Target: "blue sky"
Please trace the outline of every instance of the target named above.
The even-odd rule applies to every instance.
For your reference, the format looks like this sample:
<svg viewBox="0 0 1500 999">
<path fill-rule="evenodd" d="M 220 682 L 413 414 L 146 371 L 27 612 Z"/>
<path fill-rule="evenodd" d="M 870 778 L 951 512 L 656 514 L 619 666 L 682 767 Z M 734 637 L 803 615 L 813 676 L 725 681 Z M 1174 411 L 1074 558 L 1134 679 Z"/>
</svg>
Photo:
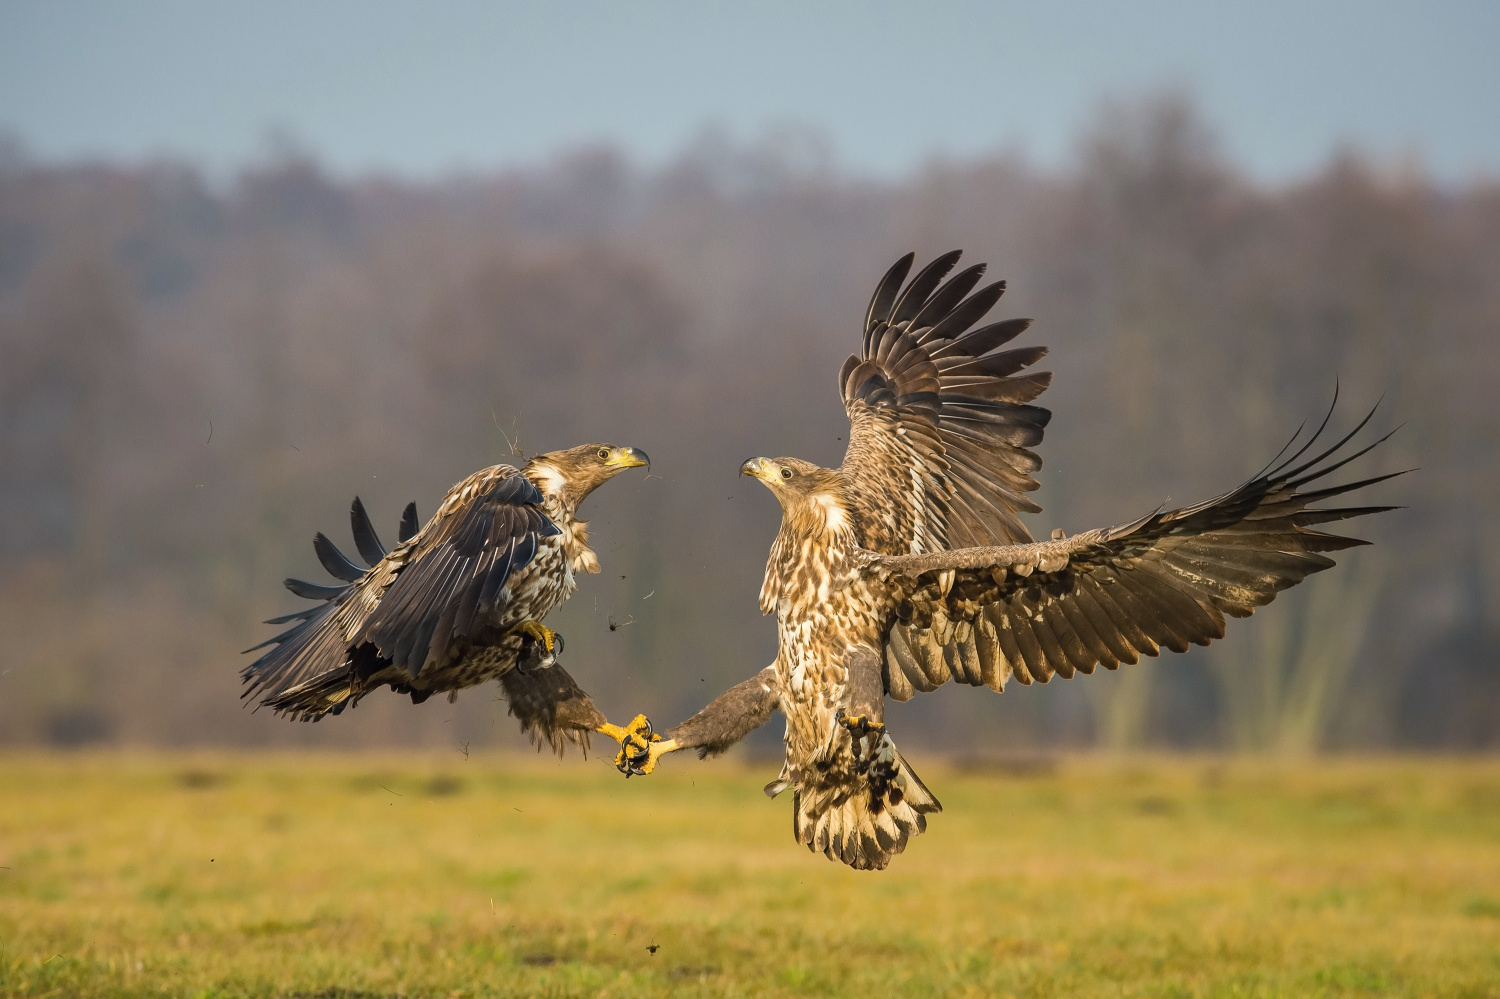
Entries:
<svg viewBox="0 0 1500 999">
<path fill-rule="evenodd" d="M 963 156 L 999 148 L 1021 151 L 1046 166 L 1068 162 L 1079 132 L 1106 101 L 1171 86 L 1191 90 L 1229 153 L 1260 178 L 1276 182 L 1314 170 L 1342 145 L 1355 145 L 1388 159 L 1414 154 L 1447 181 L 1500 173 L 1500 2 L 1019 3 L 673 2 L 292 2 L 0 0 L 0 123 L 36 158 L 181 156 L 221 173 L 264 155 L 272 132 L 290 133 L 339 173 L 392 172 L 424 177 L 538 160 L 569 147 L 610 140 L 649 164 L 670 158 L 710 124 L 747 139 L 779 125 L 809 126 L 826 136 L 841 166 L 861 173 L 896 176 L 935 156 Z"/>
</svg>

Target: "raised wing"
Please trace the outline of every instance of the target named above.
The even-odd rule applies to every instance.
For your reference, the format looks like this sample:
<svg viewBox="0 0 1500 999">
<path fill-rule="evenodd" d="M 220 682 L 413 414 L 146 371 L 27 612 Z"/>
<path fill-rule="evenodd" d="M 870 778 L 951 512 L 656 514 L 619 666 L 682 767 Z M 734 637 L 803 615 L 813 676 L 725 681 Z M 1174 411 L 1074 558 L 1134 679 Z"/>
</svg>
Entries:
<svg viewBox="0 0 1500 999">
<path fill-rule="evenodd" d="M 285 585 L 299 596 L 326 601 L 320 606 L 277 618 L 267 623 L 300 623 L 256 647 L 277 646 L 243 671 L 246 697 L 263 690 L 266 700 L 344 666 L 352 650 L 368 642 L 380 658 L 417 676 L 428 661 L 441 661 L 454 639 L 467 636 L 484 620 L 500 612 L 506 581 L 535 557 L 539 540 L 560 532 L 537 506 L 543 501 L 535 487 L 512 467 L 500 465 L 479 472 L 452 489 L 430 523 L 416 531 L 415 505 L 407 506 L 398 535 L 403 541 L 386 554 L 358 498 L 351 507 L 351 523 L 358 550 L 373 566 L 361 569 L 320 532 L 313 543 L 323 567 L 347 585 L 327 586 L 289 579 Z"/>
<path fill-rule="evenodd" d="M 852 433 L 843 466 L 858 504 L 866 513 L 862 543 L 869 549 L 890 553 L 926 552 L 949 547 L 970 547 L 1031 540 L 1016 514 L 1041 509 L 1025 495 L 1039 486 L 1032 476 L 1042 462 L 1030 449 L 1040 442 L 1051 412 L 1029 404 L 1050 384 L 1050 373 L 1016 374 L 1047 354 L 1044 346 L 997 351 L 1029 326 L 1030 319 L 1009 320 L 971 329 L 1000 299 L 1006 284 L 998 281 L 974 292 L 986 268 L 977 264 L 942 282 L 961 255 L 957 250 L 936 259 L 902 288 L 914 258 L 908 253 L 880 281 L 867 312 L 862 354 L 848 358 L 839 376 Z"/>
<path fill-rule="evenodd" d="M 1323 429 L 1290 458 L 1226 494 L 1185 509 L 1159 512 L 1123 525 L 1045 542 L 894 557 L 864 553 L 864 572 L 886 579 L 901 599 L 885 645 L 886 683 L 891 696 L 901 701 L 951 680 L 1001 690 L 1011 676 L 1023 683 L 1092 672 L 1098 663 L 1111 669 L 1166 648 L 1179 653 L 1224 636 L 1226 616 L 1247 617 L 1286 588 L 1336 563 L 1325 554 L 1368 542 L 1313 530 L 1318 525 L 1393 509 L 1387 506 L 1311 509 L 1310 505 L 1379 482 L 1392 475 L 1307 491 L 1300 490 L 1376 446 L 1386 438 L 1320 468 L 1369 421 L 1368 415 L 1353 432 L 1314 459 L 1296 464 Z"/>
</svg>

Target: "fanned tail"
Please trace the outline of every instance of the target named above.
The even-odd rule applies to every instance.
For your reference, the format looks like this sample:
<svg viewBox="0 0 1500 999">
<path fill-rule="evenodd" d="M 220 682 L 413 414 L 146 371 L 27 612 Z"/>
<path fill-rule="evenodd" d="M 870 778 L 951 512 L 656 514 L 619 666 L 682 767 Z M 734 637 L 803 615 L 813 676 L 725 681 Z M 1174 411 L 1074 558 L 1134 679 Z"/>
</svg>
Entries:
<svg viewBox="0 0 1500 999">
<path fill-rule="evenodd" d="M 926 814 L 941 812 L 942 806 L 899 753 L 888 734 L 881 730 L 866 768 L 835 780 L 813 778 L 800 783 L 794 798 L 794 837 L 810 849 L 859 870 L 883 870 L 905 848 L 910 838 L 926 831 Z"/>
</svg>

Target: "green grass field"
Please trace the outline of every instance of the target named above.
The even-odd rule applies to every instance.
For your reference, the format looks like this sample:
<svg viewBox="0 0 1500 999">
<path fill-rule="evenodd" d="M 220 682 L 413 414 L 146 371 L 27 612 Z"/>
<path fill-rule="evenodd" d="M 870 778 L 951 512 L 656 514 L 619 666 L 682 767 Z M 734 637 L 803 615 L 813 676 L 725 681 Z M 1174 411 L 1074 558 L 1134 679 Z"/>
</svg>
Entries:
<svg viewBox="0 0 1500 999">
<path fill-rule="evenodd" d="M 1500 761 L 1420 759 L 1299 762 L 1072 758 L 1029 770 L 952 771 L 916 755 L 915 763 L 947 809 L 886 873 L 850 872 L 792 844 L 788 800 L 767 801 L 759 790 L 776 767 L 671 759 L 655 777 L 625 781 L 599 760 L 444 756 L 0 756 L 0 994 L 15 996 L 557 996 L 750 995 L 1282 996 L 1500 996 Z"/>
</svg>

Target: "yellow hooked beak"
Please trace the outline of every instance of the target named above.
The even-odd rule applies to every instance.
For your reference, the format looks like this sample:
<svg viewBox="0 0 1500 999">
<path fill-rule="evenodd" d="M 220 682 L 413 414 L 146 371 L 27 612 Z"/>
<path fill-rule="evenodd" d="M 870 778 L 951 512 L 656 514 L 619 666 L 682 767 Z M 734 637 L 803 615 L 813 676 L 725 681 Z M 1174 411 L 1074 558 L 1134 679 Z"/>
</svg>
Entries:
<svg viewBox="0 0 1500 999">
<path fill-rule="evenodd" d="M 609 458 L 605 461 L 606 466 L 625 468 L 645 466 L 649 468 L 650 462 L 649 456 L 642 450 L 630 446 L 613 448 Z"/>
<path fill-rule="evenodd" d="M 740 467 L 740 473 L 759 479 L 765 482 L 770 482 L 771 478 L 768 471 L 766 458 L 756 457 L 745 461 Z"/>
</svg>

